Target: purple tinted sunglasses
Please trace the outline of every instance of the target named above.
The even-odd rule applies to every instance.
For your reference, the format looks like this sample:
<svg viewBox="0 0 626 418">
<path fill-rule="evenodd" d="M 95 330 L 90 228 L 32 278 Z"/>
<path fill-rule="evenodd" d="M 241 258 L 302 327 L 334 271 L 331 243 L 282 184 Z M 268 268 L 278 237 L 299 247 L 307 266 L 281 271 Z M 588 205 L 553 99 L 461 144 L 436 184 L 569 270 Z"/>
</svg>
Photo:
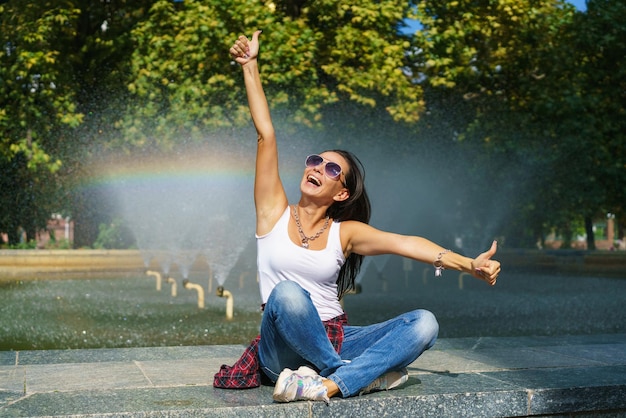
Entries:
<svg viewBox="0 0 626 418">
<path fill-rule="evenodd" d="M 340 165 L 334 162 L 326 160 L 326 163 L 324 169 L 325 175 L 329 178 L 333 180 L 338 180 L 342 172 L 342 169 Z M 305 164 L 308 167 L 315 167 L 321 164 L 325 161 L 323 157 L 317 154 L 313 154 L 306 157 Z M 345 183 L 342 180 L 342 184 L 347 187 Z"/>
</svg>

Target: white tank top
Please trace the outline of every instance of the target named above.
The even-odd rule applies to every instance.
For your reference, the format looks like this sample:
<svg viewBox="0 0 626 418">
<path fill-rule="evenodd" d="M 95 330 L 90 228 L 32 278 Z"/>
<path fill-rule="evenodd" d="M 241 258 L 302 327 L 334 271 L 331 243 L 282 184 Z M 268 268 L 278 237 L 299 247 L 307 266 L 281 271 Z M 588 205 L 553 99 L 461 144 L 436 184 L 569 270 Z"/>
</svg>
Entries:
<svg viewBox="0 0 626 418">
<path fill-rule="evenodd" d="M 292 242 L 288 235 L 288 225 L 290 217 L 290 205 L 270 232 L 262 236 L 257 236 L 257 263 L 262 303 L 266 303 L 269 296 L 275 285 L 284 280 L 290 280 L 296 282 L 309 293 L 322 321 L 329 320 L 344 313 L 338 300 L 336 281 L 340 270 L 345 261 L 340 239 L 340 222 L 331 222 L 326 248 L 322 250 L 314 250 L 306 249 Z"/>
</svg>

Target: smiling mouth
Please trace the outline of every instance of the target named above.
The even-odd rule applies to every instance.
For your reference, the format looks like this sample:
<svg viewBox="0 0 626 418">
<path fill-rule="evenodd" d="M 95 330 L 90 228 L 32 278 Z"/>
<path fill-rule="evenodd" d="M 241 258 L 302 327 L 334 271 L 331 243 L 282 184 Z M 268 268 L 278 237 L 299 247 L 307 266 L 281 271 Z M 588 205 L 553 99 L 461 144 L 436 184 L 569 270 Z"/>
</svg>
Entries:
<svg viewBox="0 0 626 418">
<path fill-rule="evenodd" d="M 321 186 L 321 182 L 315 177 L 311 175 L 310 174 L 307 178 L 307 181 L 312 184 L 316 186 Z"/>
</svg>

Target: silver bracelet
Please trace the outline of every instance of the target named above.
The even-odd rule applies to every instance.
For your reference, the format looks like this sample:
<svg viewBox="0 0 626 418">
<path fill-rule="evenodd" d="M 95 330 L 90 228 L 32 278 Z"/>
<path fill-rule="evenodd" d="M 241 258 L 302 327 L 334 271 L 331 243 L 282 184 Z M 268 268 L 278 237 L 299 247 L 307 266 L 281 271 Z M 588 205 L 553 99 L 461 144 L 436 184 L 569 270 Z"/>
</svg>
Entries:
<svg viewBox="0 0 626 418">
<path fill-rule="evenodd" d="M 448 249 L 439 253 L 436 259 L 433 263 L 433 265 L 435 268 L 435 277 L 440 277 L 442 276 L 442 272 L 444 269 L 443 261 L 442 260 L 442 256 L 447 253 L 452 252 L 452 251 Z"/>
</svg>

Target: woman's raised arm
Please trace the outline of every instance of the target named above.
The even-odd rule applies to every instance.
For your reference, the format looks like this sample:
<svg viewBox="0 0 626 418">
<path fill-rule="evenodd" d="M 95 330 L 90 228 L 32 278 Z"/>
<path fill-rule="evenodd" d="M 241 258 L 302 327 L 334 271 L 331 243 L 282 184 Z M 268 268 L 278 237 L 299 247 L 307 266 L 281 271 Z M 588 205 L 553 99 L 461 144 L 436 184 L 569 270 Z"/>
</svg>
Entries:
<svg viewBox="0 0 626 418">
<path fill-rule="evenodd" d="M 257 222 L 256 229 L 257 234 L 263 235 L 269 232 L 282 214 L 288 203 L 285 191 L 279 176 L 276 137 L 266 97 L 261 82 L 257 60 L 259 51 L 259 36 L 262 31 L 256 31 L 250 40 L 241 35 L 230 50 L 231 55 L 242 67 L 250 112 L 257 132 L 258 138 L 255 175 L 254 194 Z"/>
</svg>

